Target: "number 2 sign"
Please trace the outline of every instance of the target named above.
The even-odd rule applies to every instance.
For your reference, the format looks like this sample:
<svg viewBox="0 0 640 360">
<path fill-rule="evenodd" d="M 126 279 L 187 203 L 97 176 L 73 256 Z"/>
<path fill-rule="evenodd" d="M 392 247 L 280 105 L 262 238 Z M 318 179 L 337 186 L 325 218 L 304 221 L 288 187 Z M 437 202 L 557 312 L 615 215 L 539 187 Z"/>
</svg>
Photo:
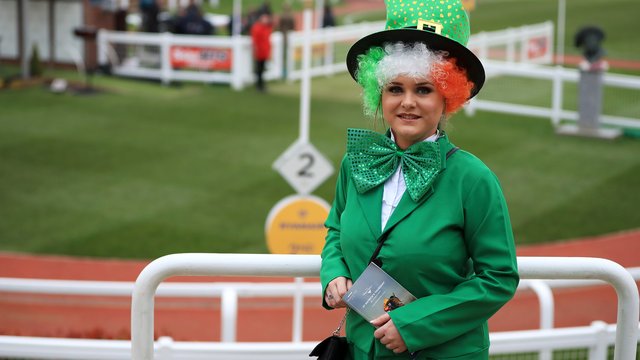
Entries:
<svg viewBox="0 0 640 360">
<path fill-rule="evenodd" d="M 329 161 L 310 143 L 296 142 L 285 151 L 273 164 L 273 168 L 280 173 L 291 186 L 300 194 L 309 194 L 327 179 L 333 172 L 333 167 Z"/>
</svg>

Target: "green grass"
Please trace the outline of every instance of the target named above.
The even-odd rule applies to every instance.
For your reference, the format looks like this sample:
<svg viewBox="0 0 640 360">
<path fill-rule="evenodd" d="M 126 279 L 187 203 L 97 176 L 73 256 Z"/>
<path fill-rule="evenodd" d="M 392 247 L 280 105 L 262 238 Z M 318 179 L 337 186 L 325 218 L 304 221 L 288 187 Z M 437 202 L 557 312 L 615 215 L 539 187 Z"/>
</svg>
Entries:
<svg viewBox="0 0 640 360">
<path fill-rule="evenodd" d="M 298 137 L 299 84 L 273 83 L 266 97 L 249 89 L 237 93 L 224 86 L 193 84 L 165 87 L 153 82 L 98 77 L 95 84 L 109 91 L 96 96 L 55 95 L 40 87 L 0 91 L 0 250 L 107 257 L 152 258 L 175 252 L 266 252 L 264 225 L 268 212 L 278 201 L 294 192 L 270 165 Z M 481 157 L 500 177 L 508 201 L 518 244 L 545 242 L 639 228 L 640 141 L 637 131 L 614 142 L 556 136 L 548 120 L 480 112 L 471 118 L 460 112 L 452 121 L 448 130 L 453 142 Z M 336 167 L 344 152 L 345 128 L 371 126 L 361 115 L 358 89 L 346 73 L 329 78 L 313 79 L 311 114 L 311 141 Z M 632 31 L 639 3 L 635 0 L 567 0 L 567 53 L 580 53 L 571 46 L 573 33 L 582 25 L 599 23 L 608 34 L 604 45 L 611 58 L 640 60 L 640 45 Z M 557 0 L 482 0 L 471 15 L 474 32 L 556 19 Z M 503 77 L 488 80 L 481 98 L 541 106 L 550 106 L 550 82 Z M 603 109 L 606 114 L 640 118 L 639 92 L 605 89 Z M 315 194 L 331 202 L 335 175 L 315 190 Z M 565 108 L 576 109 L 576 87 L 568 84 L 565 89 Z M 363 14 L 353 14 L 353 18 L 374 20 L 381 15 L 370 12 Z M 0 65 L 0 77 L 18 73 L 15 68 Z M 78 79 L 72 72 L 49 74 Z M 271 3 L 278 14 L 281 1 Z M 262 2 L 246 2 L 245 9 Z M 345 53 L 346 46 L 339 46 L 336 53 Z"/>
<path fill-rule="evenodd" d="M 249 89 L 236 93 L 223 86 L 189 84 L 165 88 L 155 83 L 98 77 L 95 84 L 109 91 L 95 96 L 55 95 L 40 87 L 0 92 L 0 250 L 107 257 L 152 258 L 175 252 L 267 252 L 264 237 L 264 224 L 270 208 L 293 191 L 270 165 L 296 139 L 298 131 L 299 84 L 273 83 L 267 96 Z M 640 140 L 625 138 L 612 142 L 555 136 L 548 120 L 480 113 L 470 119 L 460 112 L 452 121 L 449 132 L 454 143 L 478 155 L 498 174 L 505 190 L 518 243 L 542 242 L 618 231 L 639 227 L 640 214 L 634 207 L 640 200 L 640 157 Z M 357 89 L 347 74 L 313 80 L 311 142 L 337 166 L 344 152 L 345 128 L 370 126 L 361 116 Z M 331 202 L 335 175 L 314 193 Z"/>
</svg>

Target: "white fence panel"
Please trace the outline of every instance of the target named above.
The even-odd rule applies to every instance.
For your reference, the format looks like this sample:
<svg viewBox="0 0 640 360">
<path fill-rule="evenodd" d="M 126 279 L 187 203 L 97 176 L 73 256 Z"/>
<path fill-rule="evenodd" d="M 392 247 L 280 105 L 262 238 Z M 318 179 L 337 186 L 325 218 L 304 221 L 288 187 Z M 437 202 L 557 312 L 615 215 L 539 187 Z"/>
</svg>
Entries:
<svg viewBox="0 0 640 360">
<path fill-rule="evenodd" d="M 250 37 L 203 36 L 123 32 L 100 30 L 98 37 L 98 62 L 103 65 L 111 63 L 113 72 L 118 75 L 136 77 L 160 79 L 164 83 L 181 80 L 223 83 L 230 83 L 236 90 L 253 82 L 252 46 Z M 481 58 L 490 58 L 496 47 L 505 48 L 506 56 L 508 60 L 535 63 L 551 63 L 553 25 L 550 21 L 540 24 L 530 25 L 498 31 L 481 33 L 470 36 L 469 46 L 477 52 Z M 335 48 L 341 44 L 348 47 L 363 36 L 384 29 L 384 21 L 379 22 L 369 22 L 318 29 L 312 32 L 310 39 L 315 54 L 310 71 L 311 76 L 325 76 L 347 71 L 344 58 L 335 56 Z M 204 48 L 227 49 L 233 58 L 232 70 L 228 72 L 214 71 L 190 71 L 173 69 L 169 61 L 169 49 L 173 46 L 190 46 Z M 287 80 L 299 80 L 302 76 L 302 71 L 297 64 L 300 60 L 302 45 L 306 41 L 303 31 L 288 32 L 288 48 L 284 56 L 282 33 L 274 32 L 271 39 L 273 47 L 271 60 L 267 65 L 266 79 L 270 80 L 282 78 L 285 64 Z M 136 50 L 134 54 L 121 48 L 125 45 L 135 46 Z M 141 63 L 144 59 L 151 60 L 152 68 Z M 159 52 L 144 48 L 151 46 L 160 47 Z M 536 51 L 531 51 L 532 44 L 544 44 L 538 46 Z"/>
<path fill-rule="evenodd" d="M 566 349 L 589 348 L 589 360 L 605 360 L 608 347 L 614 343 L 616 335 L 616 325 L 607 325 L 601 322 L 594 322 L 591 326 L 542 330 L 513 331 L 490 333 L 491 344 L 490 355 L 502 355 L 513 354 L 516 360 L 519 354 L 527 352 L 549 351 Z M 166 360 L 174 359 L 187 360 L 207 360 L 214 359 L 237 360 L 252 360 L 258 358 L 265 360 L 297 360 L 306 358 L 317 342 L 292 342 L 256 343 L 250 342 L 234 343 L 174 341 L 167 337 L 161 337 L 154 344 L 155 359 Z M 8 336 L 0 336 L 0 356 L 8 358 L 33 359 L 106 360 L 131 360 L 131 342 L 120 340 L 61 339 L 51 338 Z"/>
<path fill-rule="evenodd" d="M 481 95 L 471 100 L 465 108 L 467 114 L 471 115 L 477 110 L 481 110 L 551 119 L 553 126 L 557 128 L 562 120 L 576 122 L 579 116 L 578 112 L 563 109 L 563 86 L 565 82 L 577 83 L 579 79 L 579 70 L 566 68 L 559 66 L 552 67 L 532 64 L 518 63 L 507 63 L 488 60 L 484 60 L 483 64 L 488 76 L 494 77 L 504 75 L 535 79 L 550 80 L 551 108 L 510 103 L 497 101 L 483 100 Z M 603 85 L 611 87 L 634 90 L 640 90 L 640 77 L 635 76 L 604 73 L 603 78 Z M 599 121 L 605 125 L 617 127 L 636 128 L 640 129 L 640 119 L 602 114 Z"/>
<path fill-rule="evenodd" d="M 384 29 L 384 22 L 362 22 L 364 23 L 317 29 L 312 32 L 310 38 L 312 49 L 318 49 L 322 52 L 319 61 L 312 61 L 312 65 L 310 71 L 311 76 L 331 75 L 341 72 L 346 72 L 347 70 L 344 58 L 334 56 L 335 45 L 343 43 L 350 45 L 354 43 L 359 39 L 367 35 Z M 305 36 L 302 31 L 289 33 L 289 42 L 287 56 L 287 80 L 299 80 L 302 76 L 302 70 L 296 67 L 296 61 L 301 53 L 301 49 L 305 41 Z"/>
<path fill-rule="evenodd" d="M 233 37 L 221 36 L 176 35 L 169 33 L 137 33 L 110 31 L 101 29 L 98 33 L 97 41 L 98 45 L 98 63 L 102 65 L 110 65 L 112 73 L 122 76 L 156 79 L 161 80 L 164 85 L 174 81 L 198 81 L 208 83 L 228 83 L 235 89 L 240 89 L 246 85 L 254 82 L 252 47 L 251 38 L 244 36 Z M 192 48 L 200 49 L 201 53 L 195 52 L 202 59 L 192 59 L 191 63 L 196 63 L 200 60 L 205 61 L 207 56 L 211 53 L 227 57 L 230 64 L 221 69 L 206 67 L 201 70 L 193 69 L 176 69 L 171 61 L 176 61 L 176 51 L 182 49 L 186 52 Z M 264 76 L 268 80 L 281 78 L 283 69 L 282 56 L 274 56 L 268 63 Z M 283 43 L 281 33 L 277 32 L 271 35 L 272 50 L 273 54 L 281 54 Z"/>
<path fill-rule="evenodd" d="M 153 341 L 153 323 L 154 295 L 156 289 L 163 280 L 171 276 L 191 276 L 220 275 L 239 276 L 246 275 L 277 276 L 300 276 L 304 277 L 317 276 L 320 266 L 320 257 L 316 255 L 273 255 L 251 254 L 174 254 L 162 257 L 149 264 L 140 274 L 135 285 L 132 300 L 132 322 L 131 326 L 132 344 L 132 359 L 137 360 L 150 360 L 154 358 Z M 640 312 L 640 302 L 638 298 L 638 289 L 632 276 L 621 266 L 609 260 L 593 258 L 545 257 L 519 257 L 518 264 L 521 279 L 597 279 L 605 281 L 613 286 L 618 296 L 617 328 L 615 343 L 615 360 L 626 360 L 635 358 L 638 339 L 638 320 Z"/>
<path fill-rule="evenodd" d="M 530 25 L 524 25 L 520 27 L 488 32 L 482 32 L 471 35 L 468 42 L 468 46 L 481 60 L 490 59 L 500 59 L 507 62 L 515 62 L 545 64 L 551 64 L 553 61 L 553 39 L 554 27 L 552 22 L 548 21 L 542 23 Z"/>
<path fill-rule="evenodd" d="M 267 283 L 226 282 L 222 283 L 161 283 L 156 292 L 157 297 L 179 297 L 222 298 L 221 334 L 223 342 L 218 343 L 186 342 L 175 342 L 169 338 L 161 338 L 153 345 L 158 358 L 196 359 L 215 356 L 227 359 L 251 359 L 258 353 L 266 355 L 265 359 L 289 359 L 305 357 L 316 343 L 302 342 L 302 296 L 319 296 L 320 284 L 303 282 L 297 277 L 295 282 Z M 539 360 L 550 359 L 553 350 L 577 348 L 589 348 L 589 359 L 603 359 L 609 345 L 614 344 L 616 327 L 612 325 L 606 326 L 601 322 L 594 322 L 591 327 L 580 327 L 549 330 L 553 327 L 553 295 L 550 288 L 558 288 L 607 285 L 603 280 L 544 280 L 524 279 L 517 290 L 532 289 L 538 297 L 540 305 L 540 330 L 491 333 L 491 355 L 528 352 L 539 352 Z M 292 341 L 280 343 L 243 343 L 234 345 L 237 314 L 237 300 L 241 297 L 271 297 L 276 296 L 294 296 Z M 29 337 L 0 336 L 0 357 L 52 359 L 56 358 L 75 359 L 130 359 L 130 341 L 43 338 Z M 0 278 L 0 292 L 38 293 L 45 294 L 122 296 L 132 296 L 133 282 L 88 281 Z M 633 279 L 640 279 L 640 268 L 628 268 Z"/>
</svg>

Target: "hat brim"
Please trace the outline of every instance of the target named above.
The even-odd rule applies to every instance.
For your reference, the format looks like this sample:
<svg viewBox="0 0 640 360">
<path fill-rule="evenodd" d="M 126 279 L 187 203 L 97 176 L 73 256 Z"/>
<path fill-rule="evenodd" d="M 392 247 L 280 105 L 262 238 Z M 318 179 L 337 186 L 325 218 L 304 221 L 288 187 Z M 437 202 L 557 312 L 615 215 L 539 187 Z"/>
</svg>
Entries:
<svg viewBox="0 0 640 360">
<path fill-rule="evenodd" d="M 466 70 L 469 80 L 473 82 L 474 86 L 471 92 L 470 98 L 476 95 L 483 86 L 485 79 L 485 72 L 482 64 L 475 54 L 466 47 L 456 41 L 429 31 L 425 31 L 412 28 L 396 29 L 386 30 L 371 34 L 360 39 L 350 48 L 346 59 L 348 71 L 355 80 L 358 67 L 358 56 L 367 52 L 371 47 L 376 46 L 382 47 L 387 43 L 392 43 L 401 42 L 408 43 L 421 42 L 425 44 L 432 50 L 448 52 L 448 57 L 456 59 L 456 64 L 460 67 Z"/>
</svg>

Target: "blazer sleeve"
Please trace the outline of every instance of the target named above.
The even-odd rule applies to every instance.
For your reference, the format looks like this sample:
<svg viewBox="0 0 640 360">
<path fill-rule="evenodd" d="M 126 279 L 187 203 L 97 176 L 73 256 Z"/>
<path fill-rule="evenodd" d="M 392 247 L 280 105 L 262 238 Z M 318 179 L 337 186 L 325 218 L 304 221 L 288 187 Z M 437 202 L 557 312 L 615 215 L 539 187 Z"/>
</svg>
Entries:
<svg viewBox="0 0 640 360">
<path fill-rule="evenodd" d="M 332 280 L 341 276 L 352 278 L 343 256 L 340 239 L 341 217 L 346 205 L 347 190 L 349 178 L 348 161 L 344 156 L 340 169 L 337 181 L 335 196 L 333 204 L 325 224 L 327 231 L 325 242 L 321 255 L 322 259 L 320 273 L 320 279 L 322 286 L 322 290 L 323 308 L 332 309 L 325 303 L 324 296 L 328 283 Z"/>
<path fill-rule="evenodd" d="M 475 273 L 457 285 L 448 293 L 426 296 L 391 312 L 391 317 L 411 352 L 442 344 L 483 325 L 500 308 L 513 297 L 519 281 L 513 235 L 506 203 L 498 180 L 490 170 L 486 169 L 462 192 L 464 219 L 463 235 L 467 252 L 472 261 Z"/>
</svg>

